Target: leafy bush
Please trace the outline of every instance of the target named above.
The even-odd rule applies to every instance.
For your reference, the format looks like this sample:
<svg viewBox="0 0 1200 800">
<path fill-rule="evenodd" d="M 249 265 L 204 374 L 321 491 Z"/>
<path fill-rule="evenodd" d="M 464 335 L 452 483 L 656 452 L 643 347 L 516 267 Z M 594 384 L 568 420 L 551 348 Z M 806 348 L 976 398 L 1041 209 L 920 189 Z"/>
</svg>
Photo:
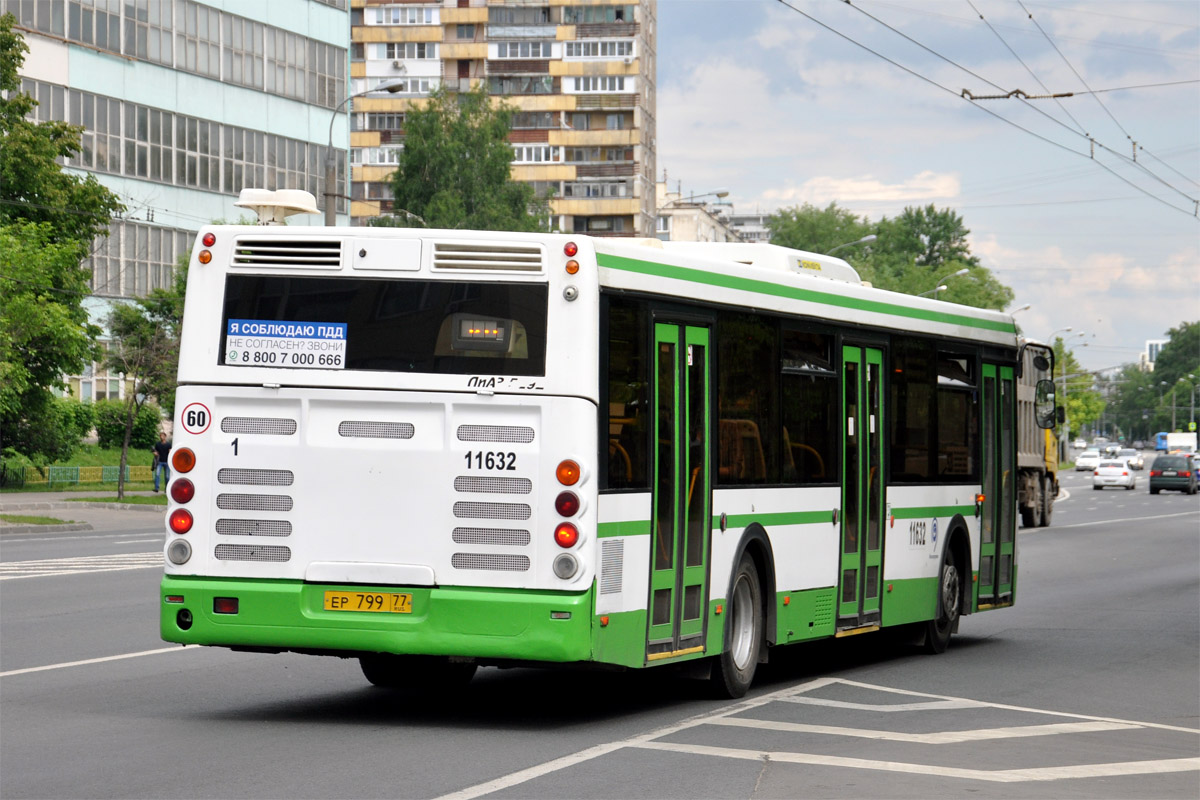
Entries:
<svg viewBox="0 0 1200 800">
<path fill-rule="evenodd" d="M 93 403 L 86 403 L 73 399 L 59 399 L 59 403 L 63 409 L 64 417 L 68 422 L 70 429 L 77 439 L 82 439 L 88 436 L 95 424 L 95 408 Z"/>
<path fill-rule="evenodd" d="M 0 487 L 20 487 L 24 485 L 26 479 L 32 476 L 38 468 L 30 458 L 7 446 L 0 453 Z"/>
<path fill-rule="evenodd" d="M 59 398 L 46 394 L 39 397 L 29 397 L 24 411 L 29 415 L 4 426 L 3 436 L 0 445 L 4 450 L 26 455 L 38 466 L 68 459 L 79 445 L 80 439 L 90 431 L 90 409 L 84 408 L 77 401 Z"/>
<path fill-rule="evenodd" d="M 100 447 L 120 448 L 124 440 L 127 411 L 125 401 L 106 400 L 95 403 L 95 425 Z M 148 450 L 158 441 L 161 419 L 159 407 L 151 403 L 145 403 L 139 410 L 131 432 L 130 448 Z"/>
</svg>

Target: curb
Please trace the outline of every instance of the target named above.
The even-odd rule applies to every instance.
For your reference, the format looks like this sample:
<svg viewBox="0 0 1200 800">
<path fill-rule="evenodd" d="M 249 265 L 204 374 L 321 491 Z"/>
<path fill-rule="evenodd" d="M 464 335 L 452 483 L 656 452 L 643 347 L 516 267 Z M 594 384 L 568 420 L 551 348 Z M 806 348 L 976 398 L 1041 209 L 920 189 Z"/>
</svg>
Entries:
<svg viewBox="0 0 1200 800">
<path fill-rule="evenodd" d="M 95 530 L 90 523 L 77 523 L 57 525 L 28 525 L 0 523 L 0 533 L 16 533 L 21 534 L 34 532 L 43 533 L 51 533 L 85 531 Z"/>
<path fill-rule="evenodd" d="M 164 513 L 168 510 L 163 506 L 106 502 L 45 501 L 43 502 L 30 502 L 10 504 L 0 504 L 0 513 L 9 513 L 17 511 L 66 509 L 75 508 L 85 508 Z"/>
</svg>

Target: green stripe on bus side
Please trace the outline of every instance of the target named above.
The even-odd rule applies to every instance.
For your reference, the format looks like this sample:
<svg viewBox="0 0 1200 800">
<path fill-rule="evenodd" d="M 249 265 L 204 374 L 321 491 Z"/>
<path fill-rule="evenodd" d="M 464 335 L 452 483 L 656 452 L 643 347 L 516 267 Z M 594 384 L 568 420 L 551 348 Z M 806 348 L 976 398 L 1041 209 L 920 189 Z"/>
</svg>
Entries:
<svg viewBox="0 0 1200 800">
<path fill-rule="evenodd" d="M 975 516 L 975 505 L 955 505 L 949 506 L 913 507 L 909 508 L 893 508 L 891 514 L 897 519 L 916 519 L 938 517 L 951 517 L 960 513 L 966 516 Z"/>
<path fill-rule="evenodd" d="M 819 511 L 764 513 L 726 516 L 726 528 L 743 528 L 756 522 L 764 526 L 781 525 L 816 524 L 821 523 L 832 524 L 833 509 Z M 714 516 L 712 522 L 712 527 L 715 531 L 720 529 L 720 516 Z"/>
<path fill-rule="evenodd" d="M 597 262 L 601 267 L 705 284 L 721 288 L 732 289 L 889 315 L 1015 334 L 1015 326 L 1011 323 L 979 319 L 968 316 L 906 307 L 892 303 L 859 299 L 753 279 L 727 275 L 606 254 L 597 253 Z"/>
<path fill-rule="evenodd" d="M 618 536 L 628 536 L 649 535 L 651 531 L 651 524 L 649 520 L 628 520 L 600 523 L 597 527 L 597 538 L 606 538 Z"/>
</svg>

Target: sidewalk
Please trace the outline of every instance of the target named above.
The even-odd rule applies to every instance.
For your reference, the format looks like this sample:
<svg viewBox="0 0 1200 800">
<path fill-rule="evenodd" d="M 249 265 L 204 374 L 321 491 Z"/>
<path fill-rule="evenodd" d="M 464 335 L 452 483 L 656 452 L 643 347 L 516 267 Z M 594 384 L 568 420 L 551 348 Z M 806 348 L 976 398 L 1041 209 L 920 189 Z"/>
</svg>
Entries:
<svg viewBox="0 0 1200 800">
<path fill-rule="evenodd" d="M 164 506 L 139 505 L 111 502 L 72 501 L 68 498 L 107 495 L 106 491 L 88 492 L 17 492 L 0 494 L 0 513 L 53 517 L 73 520 L 69 523 L 46 525 L 11 523 L 0 520 L 0 534 L 40 532 L 49 533 L 83 531 L 120 531 L 130 527 L 143 528 L 161 523 L 166 511 Z M 127 491 L 126 495 L 153 496 L 153 491 Z"/>
</svg>

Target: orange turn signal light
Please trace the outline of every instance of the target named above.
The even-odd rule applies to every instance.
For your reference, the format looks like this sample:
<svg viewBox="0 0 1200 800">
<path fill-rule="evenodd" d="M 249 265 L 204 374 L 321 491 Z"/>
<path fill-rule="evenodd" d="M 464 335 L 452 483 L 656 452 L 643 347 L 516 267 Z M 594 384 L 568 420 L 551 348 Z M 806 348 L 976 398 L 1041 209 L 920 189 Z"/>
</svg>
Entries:
<svg viewBox="0 0 1200 800">
<path fill-rule="evenodd" d="M 566 262 L 565 268 L 567 273 L 573 275 L 578 273 L 580 266 L 578 261 L 572 259 Z"/>
<path fill-rule="evenodd" d="M 212 255 L 211 251 L 207 250 L 202 250 L 198 255 L 198 259 L 200 263 L 205 264 L 210 263 L 212 259 Z"/>
<path fill-rule="evenodd" d="M 561 485 L 570 486 L 574 485 L 581 479 L 581 469 L 577 462 L 568 459 L 560 462 L 556 469 L 556 476 Z"/>
<path fill-rule="evenodd" d="M 173 469 L 177 472 L 182 473 L 188 473 L 196 466 L 196 458 L 194 452 L 185 447 L 175 450 L 172 454 L 171 460 Z"/>
</svg>

